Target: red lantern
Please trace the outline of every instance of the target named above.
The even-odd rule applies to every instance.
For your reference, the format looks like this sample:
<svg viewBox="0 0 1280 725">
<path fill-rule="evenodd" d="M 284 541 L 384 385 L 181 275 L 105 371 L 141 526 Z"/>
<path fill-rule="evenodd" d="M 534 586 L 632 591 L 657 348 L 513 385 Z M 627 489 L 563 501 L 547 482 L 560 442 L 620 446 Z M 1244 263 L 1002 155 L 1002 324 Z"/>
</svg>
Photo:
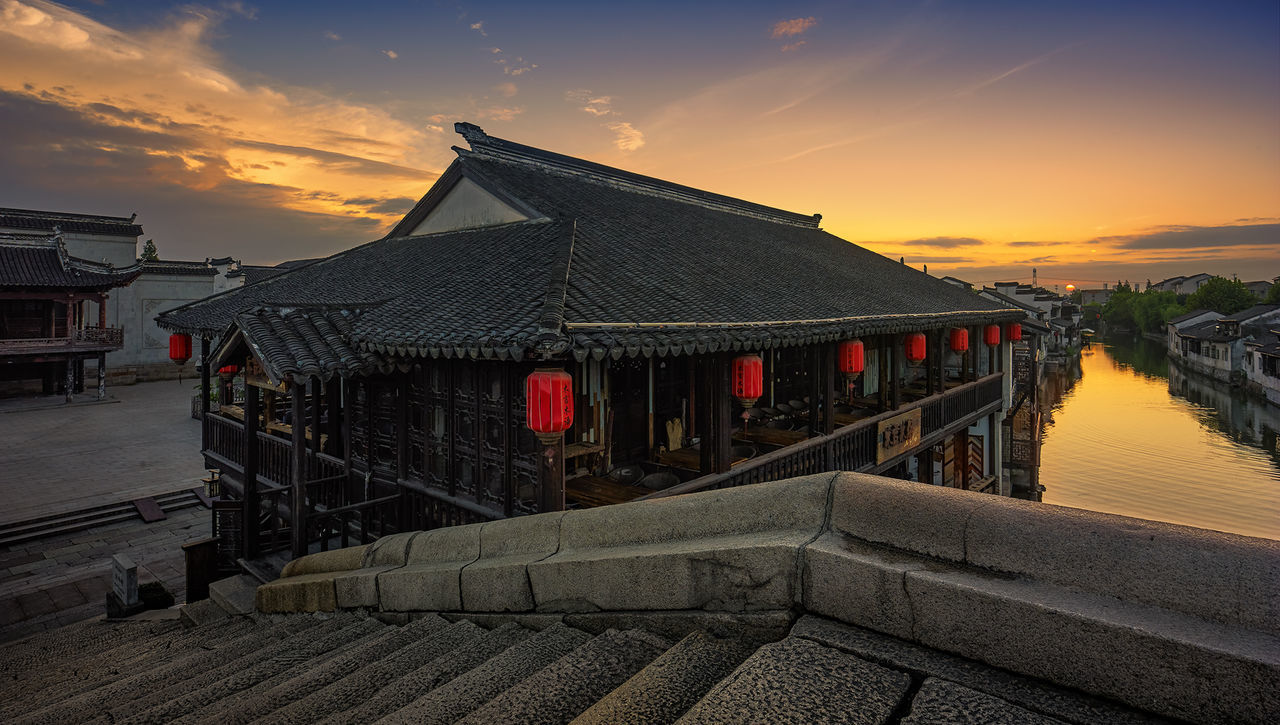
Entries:
<svg viewBox="0 0 1280 725">
<path fill-rule="evenodd" d="M 229 379 L 235 376 L 238 371 L 238 366 L 234 365 L 228 365 L 218 369 L 218 374 L 225 379 Z"/>
<path fill-rule="evenodd" d="M 907 360 L 912 364 L 917 364 L 924 360 L 926 356 L 927 343 L 926 336 L 922 333 L 908 333 L 905 338 L 905 350 Z"/>
<path fill-rule="evenodd" d="M 169 344 L 169 354 L 171 361 L 179 365 L 185 364 L 191 357 L 192 345 L 191 336 L 186 334 L 171 334 Z"/>
<path fill-rule="evenodd" d="M 1008 327 L 1008 339 L 1011 341 L 1019 341 L 1023 339 L 1022 330 L 1020 323 L 1011 323 Z"/>
<path fill-rule="evenodd" d="M 969 350 L 969 336 L 967 328 L 953 328 L 950 333 L 950 346 L 952 351 L 958 353 L 962 353 Z"/>
<path fill-rule="evenodd" d="M 573 424 L 573 394 L 572 377 L 565 371 L 552 368 L 539 368 L 526 379 L 527 424 L 544 444 L 551 445 Z"/>
<path fill-rule="evenodd" d="M 758 355 L 743 355 L 734 359 L 732 363 L 731 382 L 732 394 L 744 408 L 750 407 L 761 397 L 763 390 L 763 361 Z"/>
<path fill-rule="evenodd" d="M 865 368 L 864 344 L 860 339 L 840 342 L 837 349 L 837 356 L 838 368 L 841 373 L 848 375 L 856 375 L 863 372 Z"/>
<path fill-rule="evenodd" d="M 984 341 L 987 346 L 998 346 L 1001 341 L 1001 331 L 999 325 L 991 324 L 993 325 L 987 325 L 984 329 Z"/>
</svg>

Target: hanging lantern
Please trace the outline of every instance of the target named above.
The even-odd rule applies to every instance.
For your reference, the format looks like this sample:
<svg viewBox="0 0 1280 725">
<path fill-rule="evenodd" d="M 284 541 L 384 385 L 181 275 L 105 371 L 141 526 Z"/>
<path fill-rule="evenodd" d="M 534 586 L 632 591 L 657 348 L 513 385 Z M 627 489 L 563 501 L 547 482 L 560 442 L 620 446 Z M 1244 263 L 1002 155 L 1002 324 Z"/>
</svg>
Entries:
<svg viewBox="0 0 1280 725">
<path fill-rule="evenodd" d="M 532 430 L 544 444 L 551 445 L 573 424 L 573 394 L 572 377 L 565 371 L 552 368 L 539 368 L 526 379 L 527 426 Z"/>
<path fill-rule="evenodd" d="M 987 346 L 998 346 L 1001 341 L 1001 331 L 999 325 L 991 324 L 993 325 L 987 325 L 984 329 L 984 341 Z"/>
<path fill-rule="evenodd" d="M 763 390 L 763 361 L 758 355 L 743 355 L 732 360 L 731 383 L 732 394 L 744 408 L 749 408 L 761 397 Z"/>
<path fill-rule="evenodd" d="M 1010 341 L 1019 341 L 1023 339 L 1021 323 L 1011 323 L 1008 327 L 1008 334 L 1007 336 Z"/>
<path fill-rule="evenodd" d="M 169 356 L 172 361 L 179 365 L 183 365 L 191 358 L 192 346 L 191 336 L 186 334 L 171 334 L 169 342 Z"/>
<path fill-rule="evenodd" d="M 964 328 L 953 328 L 950 333 L 950 347 L 953 352 L 962 353 L 969 350 L 969 336 L 968 329 Z"/>
<path fill-rule="evenodd" d="M 922 333 L 910 333 L 905 336 L 905 351 L 907 360 L 912 364 L 917 364 L 924 360 L 926 356 L 927 342 L 926 336 Z"/>
<path fill-rule="evenodd" d="M 837 350 L 837 358 L 838 370 L 842 373 L 848 375 L 856 375 L 863 372 L 865 367 L 864 343 L 860 340 L 850 340 L 839 343 Z"/>
<path fill-rule="evenodd" d="M 218 371 L 219 376 L 225 380 L 229 380 L 237 374 L 239 369 L 237 365 L 228 365 L 220 368 Z"/>
</svg>

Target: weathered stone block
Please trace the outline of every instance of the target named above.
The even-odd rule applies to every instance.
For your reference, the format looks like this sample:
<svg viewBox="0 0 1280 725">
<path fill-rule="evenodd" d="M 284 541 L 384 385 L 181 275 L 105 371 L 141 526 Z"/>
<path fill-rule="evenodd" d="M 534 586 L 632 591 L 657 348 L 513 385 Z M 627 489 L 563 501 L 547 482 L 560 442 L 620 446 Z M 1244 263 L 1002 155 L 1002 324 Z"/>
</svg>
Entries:
<svg viewBox="0 0 1280 725">
<path fill-rule="evenodd" d="M 908 639 L 912 636 L 913 627 L 912 606 L 905 587 L 906 572 L 929 568 L 926 560 L 893 550 L 877 548 L 833 532 L 824 535 L 805 549 L 803 604 L 807 611 Z"/>
<path fill-rule="evenodd" d="M 702 609 L 718 611 L 749 611 L 788 608 L 798 595 L 797 549 L 812 538 L 811 532 L 765 532 L 626 547 L 604 547 L 562 552 L 527 566 L 538 610 L 575 612 L 609 610 Z"/>
<path fill-rule="evenodd" d="M 281 579 L 259 586 L 255 595 L 256 607 L 259 612 L 268 613 L 290 613 L 301 612 L 332 611 L 336 610 L 336 597 L 333 573 L 325 573 L 302 574 Z"/>
<path fill-rule="evenodd" d="M 902 721 L 903 725 L 1062 725 L 1062 721 L 1041 715 L 1016 706 L 999 698 L 953 683 L 931 677 L 926 679 L 912 702 L 909 716 Z"/>
<path fill-rule="evenodd" d="M 461 570 L 478 558 L 480 551 L 480 532 L 483 524 L 438 529 L 419 533 L 408 543 L 407 565 L 377 574 L 380 608 L 387 611 L 453 611 L 462 609 L 461 586 Z"/>
<path fill-rule="evenodd" d="M 405 564 L 407 560 L 409 547 L 414 539 L 422 532 L 412 531 L 382 537 L 367 547 L 362 564 L 363 567 L 385 566 L 399 566 Z"/>
<path fill-rule="evenodd" d="M 858 473 L 842 473 L 834 481 L 831 523 L 832 529 L 870 542 L 888 545 L 908 551 L 958 562 L 965 561 L 965 532 L 970 517 L 977 511 L 1002 500 L 994 496 L 980 496 L 964 491 Z"/>
<path fill-rule="evenodd" d="M 1231 721 L 1264 722 L 1280 710 L 1280 641 L 1268 635 L 1222 625 L 1188 615 L 1040 583 L 979 574 L 972 567 L 961 571 L 907 572 L 906 585 L 915 615 L 915 639 L 923 644 L 1170 716 L 1193 721 Z"/>
<path fill-rule="evenodd" d="M 534 608 L 534 600 L 527 570 L 528 565 L 554 554 L 559 547 L 561 512 L 495 521 L 484 524 L 480 533 L 480 557 L 462 571 L 461 587 L 463 610 L 479 612 L 530 611 Z"/>
<path fill-rule="evenodd" d="M 836 475 L 828 473 L 742 487 L 653 500 L 634 505 L 602 507 L 567 512 L 561 522 L 561 551 L 602 547 L 645 545 L 765 531 L 802 530 L 816 534 L 824 523 L 831 481 Z"/>
<path fill-rule="evenodd" d="M 990 569 L 1026 575 L 1034 578 L 1180 611 L 1222 622 L 1280 634 L 1280 541 L 1254 538 L 1177 525 L 1030 502 L 1004 501 L 976 510 L 967 529 L 966 544 L 970 563 Z"/>
<path fill-rule="evenodd" d="M 378 575 L 397 567 L 389 566 L 376 566 L 334 573 L 334 582 L 337 607 L 344 609 L 361 608 L 379 608 L 379 596 L 377 580 Z"/>
<path fill-rule="evenodd" d="M 361 567 L 366 551 L 372 545 L 364 545 L 306 555 L 290 561 L 282 568 L 281 578 L 305 574 L 351 570 Z"/>
</svg>

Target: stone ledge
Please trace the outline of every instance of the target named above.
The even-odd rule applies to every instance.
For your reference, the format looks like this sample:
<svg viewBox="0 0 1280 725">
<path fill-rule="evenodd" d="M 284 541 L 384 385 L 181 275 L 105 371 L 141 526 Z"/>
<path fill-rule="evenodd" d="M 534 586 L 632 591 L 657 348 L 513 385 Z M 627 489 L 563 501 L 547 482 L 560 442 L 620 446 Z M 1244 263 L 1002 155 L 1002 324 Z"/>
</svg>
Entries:
<svg viewBox="0 0 1280 725">
<path fill-rule="evenodd" d="M 258 589 L 261 611 L 309 611 L 358 606 L 396 617 L 423 611 L 450 611 L 470 616 L 609 617 L 624 611 L 746 612 L 794 609 L 816 613 L 1174 717 L 1262 721 L 1280 710 L 1280 650 L 1275 613 L 1280 607 L 1280 543 L 908 483 L 859 474 L 825 474 L 728 490 L 387 537 L 371 546 L 349 571 L 291 575 Z M 299 561 L 291 573 L 335 566 L 338 556 L 315 562 Z"/>
</svg>

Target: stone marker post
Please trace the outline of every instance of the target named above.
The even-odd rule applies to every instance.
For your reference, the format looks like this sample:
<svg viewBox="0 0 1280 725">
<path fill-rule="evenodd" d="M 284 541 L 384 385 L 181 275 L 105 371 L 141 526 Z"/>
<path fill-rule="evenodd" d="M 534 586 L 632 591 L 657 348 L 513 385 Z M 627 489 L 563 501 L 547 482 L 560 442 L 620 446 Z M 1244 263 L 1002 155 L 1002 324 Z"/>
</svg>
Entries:
<svg viewBox="0 0 1280 725">
<path fill-rule="evenodd" d="M 128 557 L 121 554 L 112 556 L 112 590 L 106 594 L 107 611 L 108 617 L 113 618 L 127 617 L 142 611 L 145 607 L 139 598 L 138 591 L 137 565 Z"/>
</svg>

